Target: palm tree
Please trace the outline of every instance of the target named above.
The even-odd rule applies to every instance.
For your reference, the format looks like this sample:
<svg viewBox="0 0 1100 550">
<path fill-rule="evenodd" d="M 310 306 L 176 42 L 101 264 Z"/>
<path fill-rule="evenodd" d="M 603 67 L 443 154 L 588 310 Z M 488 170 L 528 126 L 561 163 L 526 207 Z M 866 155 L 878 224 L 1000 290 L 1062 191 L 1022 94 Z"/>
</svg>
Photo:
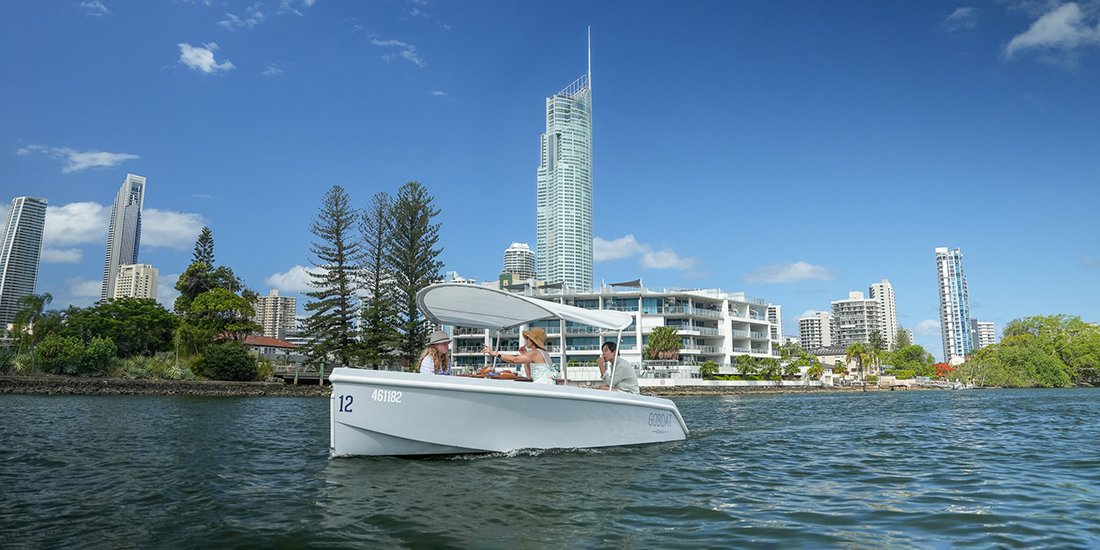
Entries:
<svg viewBox="0 0 1100 550">
<path fill-rule="evenodd" d="M 850 345 L 846 348 L 846 359 L 850 361 L 854 359 L 856 362 L 860 380 L 862 387 L 864 378 L 864 363 L 872 358 L 871 351 L 865 344 L 857 342 Z M 865 392 L 865 385 L 863 387 Z"/>
<path fill-rule="evenodd" d="M 679 355 L 679 351 L 682 346 L 682 342 L 675 328 L 667 326 L 658 326 L 650 333 L 646 348 L 646 356 L 650 359 L 674 359 Z"/>
<path fill-rule="evenodd" d="M 29 342 L 32 370 L 34 370 L 34 353 L 37 342 L 46 335 L 41 333 L 43 315 L 45 311 L 45 306 L 52 302 L 52 296 L 49 292 L 41 294 L 31 294 L 21 297 L 18 302 L 22 308 L 16 314 L 14 319 L 15 331 L 19 338 L 20 344 L 19 348 L 21 352 L 24 341 Z M 25 334 L 29 327 L 29 336 Z"/>
</svg>

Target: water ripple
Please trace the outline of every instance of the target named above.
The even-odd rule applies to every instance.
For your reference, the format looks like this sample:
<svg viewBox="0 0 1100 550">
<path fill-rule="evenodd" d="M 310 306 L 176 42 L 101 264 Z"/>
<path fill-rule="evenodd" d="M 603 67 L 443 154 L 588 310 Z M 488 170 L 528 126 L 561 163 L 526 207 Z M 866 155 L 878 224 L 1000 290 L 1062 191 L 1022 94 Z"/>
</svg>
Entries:
<svg viewBox="0 0 1100 550">
<path fill-rule="evenodd" d="M 322 399 L 252 398 L 0 396 L 7 420 L 0 431 L 0 525 L 5 547 L 178 548 L 310 548 L 383 547 L 482 548 L 912 547 L 1100 547 L 1100 460 L 1094 442 L 1100 439 L 1100 401 L 1091 390 L 920 392 L 739 396 L 678 399 L 693 434 L 687 441 L 636 448 L 511 453 L 429 460 L 327 458 L 327 401 Z"/>
</svg>

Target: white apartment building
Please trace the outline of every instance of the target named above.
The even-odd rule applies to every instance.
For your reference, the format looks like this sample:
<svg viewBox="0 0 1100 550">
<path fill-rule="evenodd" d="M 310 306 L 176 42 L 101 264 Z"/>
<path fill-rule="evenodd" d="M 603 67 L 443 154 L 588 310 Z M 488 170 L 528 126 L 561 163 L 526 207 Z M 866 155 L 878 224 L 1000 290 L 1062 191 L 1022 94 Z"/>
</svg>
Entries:
<svg viewBox="0 0 1100 550">
<path fill-rule="evenodd" d="M 769 304 L 767 308 L 766 317 L 769 322 L 772 326 L 770 336 L 771 334 L 771 341 L 782 342 L 782 320 L 781 305 Z"/>
<path fill-rule="evenodd" d="M 878 302 L 873 299 L 865 298 L 864 293 L 859 291 L 851 291 L 847 300 L 840 300 L 831 302 L 833 319 L 833 346 L 846 346 L 858 342 L 866 344 L 870 342 L 870 336 L 876 330 L 880 330 L 879 321 Z"/>
<path fill-rule="evenodd" d="M 974 335 L 973 340 L 976 344 L 976 349 L 980 349 L 997 343 L 995 323 L 991 321 L 979 321 L 975 319 L 971 319 L 971 329 Z"/>
<path fill-rule="evenodd" d="M 801 346 L 804 350 L 815 350 L 832 346 L 832 314 L 828 312 L 818 311 L 799 318 L 799 338 Z"/>
<path fill-rule="evenodd" d="M 514 242 L 504 251 L 503 266 L 502 272 L 512 274 L 515 280 L 524 280 L 533 279 L 537 276 L 536 269 L 536 259 L 535 254 L 529 247 L 527 243 L 520 243 Z"/>
<path fill-rule="evenodd" d="M 950 249 L 946 247 L 935 248 L 939 286 L 940 320 L 944 359 L 951 364 L 960 364 L 974 348 L 971 332 L 969 325 L 970 313 L 967 282 L 962 265 L 963 256 L 960 248 Z"/>
<path fill-rule="evenodd" d="M 887 350 L 896 350 L 898 325 L 895 293 L 888 279 L 884 278 L 881 282 L 872 284 L 869 288 L 870 298 L 876 301 L 878 306 L 878 327 L 885 341 Z"/>
<path fill-rule="evenodd" d="M 124 264 L 119 267 L 115 282 L 108 297 L 110 299 L 130 297 L 128 298 L 156 299 L 159 274 L 159 270 L 149 264 Z"/>
<path fill-rule="evenodd" d="M 525 295 L 589 309 L 608 309 L 630 312 L 636 319 L 622 334 L 620 353 L 626 359 L 642 367 L 643 371 L 673 367 L 664 362 L 643 361 L 643 353 L 649 335 L 656 327 L 667 326 L 676 328 L 682 343 L 676 365 L 698 365 L 709 360 L 730 369 L 736 356 L 778 357 L 779 338 L 773 339 L 773 324 L 767 320 L 769 304 L 761 300 L 748 298 L 742 293 L 727 293 L 720 290 L 649 290 L 639 283 L 635 286 L 625 287 L 604 286 L 597 291 L 580 293 L 552 288 L 526 288 L 519 292 Z M 547 348 L 556 365 L 560 365 L 564 354 L 569 379 L 577 380 L 598 379 L 596 364 L 602 343 L 616 340 L 618 332 L 593 327 L 555 321 L 534 321 L 530 326 L 543 328 L 548 335 Z M 520 328 L 502 332 L 498 344 L 486 330 L 455 326 L 451 331 L 455 365 L 465 370 L 477 369 L 487 364 L 487 357 L 480 351 L 487 342 L 504 352 L 518 350 Z"/>
<path fill-rule="evenodd" d="M 254 308 L 254 321 L 263 327 L 263 336 L 282 340 L 286 340 L 288 333 L 294 333 L 296 326 L 296 297 L 280 296 L 278 290 L 272 288 L 267 296 L 258 296 Z"/>
</svg>

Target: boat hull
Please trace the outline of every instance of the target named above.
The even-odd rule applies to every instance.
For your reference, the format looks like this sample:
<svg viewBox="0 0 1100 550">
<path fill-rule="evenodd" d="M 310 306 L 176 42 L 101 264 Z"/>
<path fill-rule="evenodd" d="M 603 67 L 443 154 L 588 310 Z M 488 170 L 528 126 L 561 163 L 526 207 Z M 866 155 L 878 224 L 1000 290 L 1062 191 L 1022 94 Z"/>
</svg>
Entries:
<svg viewBox="0 0 1100 550">
<path fill-rule="evenodd" d="M 625 446 L 681 440 L 689 433 L 674 402 L 661 398 L 581 388 L 510 381 L 337 368 L 330 377 L 332 384 L 330 450 L 333 456 L 407 456 L 507 452 L 526 449 L 559 449 Z"/>
</svg>

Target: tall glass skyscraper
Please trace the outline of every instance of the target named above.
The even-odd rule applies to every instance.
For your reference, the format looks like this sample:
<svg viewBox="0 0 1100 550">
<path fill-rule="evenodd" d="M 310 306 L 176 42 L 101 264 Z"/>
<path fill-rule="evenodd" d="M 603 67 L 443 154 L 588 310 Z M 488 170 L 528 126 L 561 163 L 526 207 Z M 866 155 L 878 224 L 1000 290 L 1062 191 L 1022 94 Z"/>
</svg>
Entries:
<svg viewBox="0 0 1100 550">
<path fill-rule="evenodd" d="M 0 330 L 4 328 L 13 321 L 20 308 L 20 299 L 35 292 L 45 221 L 47 202 L 45 198 L 23 197 L 14 198 L 10 205 L 6 222 L 2 228 L 0 244 Z"/>
<path fill-rule="evenodd" d="M 141 218 L 146 180 L 143 176 L 127 174 L 113 205 L 109 228 L 100 299 L 105 300 L 114 295 L 114 289 L 120 266 L 128 264 L 137 264 L 140 243 L 141 225 Z"/>
<path fill-rule="evenodd" d="M 941 247 L 935 249 L 938 270 L 941 332 L 943 342 L 944 360 L 954 364 L 961 363 L 974 348 L 970 327 L 970 316 L 967 283 L 962 264 L 963 257 L 960 249 L 951 249 Z"/>
<path fill-rule="evenodd" d="M 541 137 L 541 153 L 537 176 L 537 269 L 539 279 L 549 283 L 560 283 L 577 291 L 590 291 L 593 286 L 593 189 L 592 166 L 592 99 L 590 63 L 588 72 L 546 100 L 546 131 Z"/>
</svg>

